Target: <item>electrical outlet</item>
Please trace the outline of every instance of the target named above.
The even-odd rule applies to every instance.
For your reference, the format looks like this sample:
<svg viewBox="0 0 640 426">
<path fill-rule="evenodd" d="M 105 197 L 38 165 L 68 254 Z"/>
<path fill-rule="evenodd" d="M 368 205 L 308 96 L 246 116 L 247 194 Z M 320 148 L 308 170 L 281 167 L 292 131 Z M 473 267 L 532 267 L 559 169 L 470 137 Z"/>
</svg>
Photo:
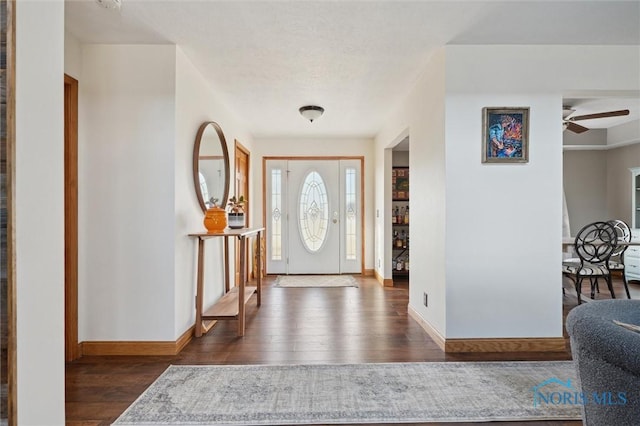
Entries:
<svg viewBox="0 0 640 426">
<path fill-rule="evenodd" d="M 425 291 L 423 294 L 423 303 L 425 307 L 428 307 L 428 295 Z"/>
</svg>

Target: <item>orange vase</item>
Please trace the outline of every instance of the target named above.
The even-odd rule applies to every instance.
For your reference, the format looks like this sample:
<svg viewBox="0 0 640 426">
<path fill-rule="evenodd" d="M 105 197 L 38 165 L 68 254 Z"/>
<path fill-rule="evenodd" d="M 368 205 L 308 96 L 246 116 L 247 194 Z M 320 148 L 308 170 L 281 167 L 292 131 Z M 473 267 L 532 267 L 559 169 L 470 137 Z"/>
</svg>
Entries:
<svg viewBox="0 0 640 426">
<path fill-rule="evenodd" d="M 205 214 L 204 221 L 204 225 L 209 233 L 220 232 L 224 230 L 227 226 L 227 222 L 226 213 L 224 209 L 218 207 L 208 208 Z"/>
</svg>

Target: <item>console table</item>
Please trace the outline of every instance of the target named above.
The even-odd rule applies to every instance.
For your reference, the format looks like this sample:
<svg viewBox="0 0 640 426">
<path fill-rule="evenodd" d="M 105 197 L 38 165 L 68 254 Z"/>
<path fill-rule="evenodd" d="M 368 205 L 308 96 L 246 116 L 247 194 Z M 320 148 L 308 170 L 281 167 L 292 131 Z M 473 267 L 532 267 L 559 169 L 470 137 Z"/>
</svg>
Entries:
<svg viewBox="0 0 640 426">
<path fill-rule="evenodd" d="M 257 293 L 257 306 L 261 305 L 262 262 L 260 250 L 257 251 L 257 274 L 255 287 L 246 287 L 246 281 L 247 237 L 256 236 L 259 248 L 264 228 L 252 228 L 232 229 L 228 228 L 222 231 L 207 233 L 193 233 L 188 236 L 198 239 L 197 281 L 196 286 L 196 307 L 195 336 L 200 337 L 210 329 L 216 320 L 238 319 L 238 336 L 243 336 L 245 329 L 245 306 L 253 293 Z M 213 305 L 203 312 L 204 270 L 204 241 L 211 238 L 224 238 L 224 268 L 225 294 Z M 238 285 L 230 289 L 229 276 L 229 238 L 237 238 L 240 246 L 240 252 L 239 281 Z M 211 323 L 205 324 L 205 320 Z"/>
</svg>

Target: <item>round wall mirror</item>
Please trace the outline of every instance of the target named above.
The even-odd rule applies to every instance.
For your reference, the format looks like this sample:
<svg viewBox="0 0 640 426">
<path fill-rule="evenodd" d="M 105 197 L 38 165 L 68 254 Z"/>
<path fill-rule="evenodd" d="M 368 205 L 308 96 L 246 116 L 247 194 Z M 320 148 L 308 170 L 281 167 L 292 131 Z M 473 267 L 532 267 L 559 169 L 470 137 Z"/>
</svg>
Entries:
<svg viewBox="0 0 640 426">
<path fill-rule="evenodd" d="M 205 122 L 200 126 L 195 140 L 193 158 L 193 173 L 195 189 L 198 200 L 203 212 L 215 205 L 224 209 L 228 196 L 229 184 L 229 159 L 226 141 L 219 124 L 212 122 Z"/>
</svg>

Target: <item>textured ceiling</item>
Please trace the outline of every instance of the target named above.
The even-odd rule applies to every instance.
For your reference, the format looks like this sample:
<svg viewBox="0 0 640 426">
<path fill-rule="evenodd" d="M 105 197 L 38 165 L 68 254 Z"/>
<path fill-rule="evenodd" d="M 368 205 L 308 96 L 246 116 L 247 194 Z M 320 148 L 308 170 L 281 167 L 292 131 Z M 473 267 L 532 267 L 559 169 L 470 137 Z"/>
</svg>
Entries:
<svg viewBox="0 0 640 426">
<path fill-rule="evenodd" d="M 208 80 L 224 102 L 244 123 L 255 136 L 374 136 L 392 109 L 404 99 L 420 74 L 433 50 L 446 44 L 608 44 L 640 45 L 640 2 L 584 1 L 553 2 L 493 1 L 255 1 L 192 1 L 122 0 L 121 11 L 103 10 L 92 0 L 66 0 L 66 29 L 83 43 L 177 43 Z M 325 115 L 311 125 L 298 114 L 298 107 L 317 103 L 325 108 Z"/>
</svg>

